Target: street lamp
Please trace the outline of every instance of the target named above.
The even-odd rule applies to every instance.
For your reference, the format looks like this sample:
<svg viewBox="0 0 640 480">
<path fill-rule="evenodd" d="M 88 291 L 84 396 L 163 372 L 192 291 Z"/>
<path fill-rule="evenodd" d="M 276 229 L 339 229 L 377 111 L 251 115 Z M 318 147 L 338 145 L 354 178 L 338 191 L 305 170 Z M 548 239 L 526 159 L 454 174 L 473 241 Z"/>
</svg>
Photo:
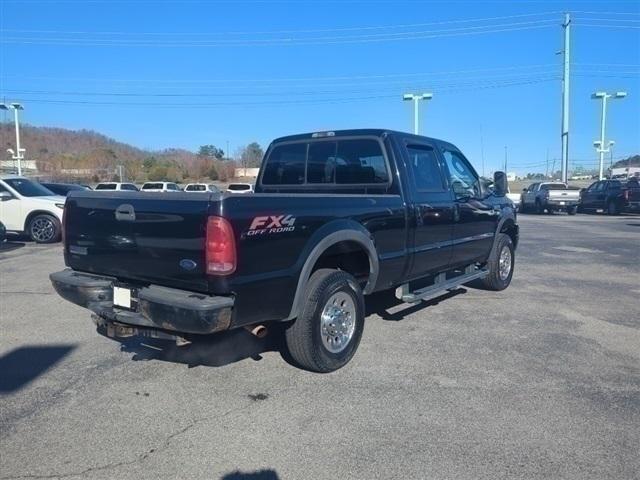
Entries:
<svg viewBox="0 0 640 480">
<path fill-rule="evenodd" d="M 602 101 L 601 116 L 601 132 L 599 144 L 596 148 L 597 153 L 599 153 L 599 180 L 603 180 L 604 166 L 604 154 L 610 151 L 605 146 L 606 113 L 607 99 L 620 99 L 626 97 L 627 93 L 622 91 L 610 93 L 599 91 L 592 94 L 591 98 L 596 100 L 600 99 Z"/>
<path fill-rule="evenodd" d="M 21 160 L 24 159 L 24 155 L 25 149 L 20 147 L 19 119 L 18 114 L 18 110 L 24 110 L 24 108 L 21 104 L 17 103 L 11 103 L 9 107 L 4 103 L 0 105 L 0 109 L 4 110 L 8 110 L 10 108 L 14 110 L 15 135 L 16 135 L 16 150 L 15 152 L 11 149 L 6 150 L 12 155 L 13 160 L 17 161 L 17 171 L 18 175 L 22 175 Z"/>
<path fill-rule="evenodd" d="M 421 94 L 403 94 L 403 101 L 413 101 L 414 105 L 414 134 L 419 135 L 419 109 L 418 102 L 421 100 L 429 100 L 433 98 L 433 93 L 425 93 Z"/>
</svg>

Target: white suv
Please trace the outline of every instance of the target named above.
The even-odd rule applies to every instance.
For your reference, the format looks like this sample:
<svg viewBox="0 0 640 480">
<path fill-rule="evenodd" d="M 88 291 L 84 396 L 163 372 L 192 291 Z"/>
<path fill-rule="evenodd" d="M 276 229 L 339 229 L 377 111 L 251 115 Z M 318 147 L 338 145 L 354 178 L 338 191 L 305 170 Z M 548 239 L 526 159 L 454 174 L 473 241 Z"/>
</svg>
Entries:
<svg viewBox="0 0 640 480">
<path fill-rule="evenodd" d="M 142 186 L 141 191 L 148 192 L 177 192 L 181 190 L 176 183 L 170 182 L 147 182 Z"/>
<path fill-rule="evenodd" d="M 62 196 L 56 195 L 38 183 L 27 178 L 15 176 L 1 176 L 0 181 L 0 222 L 4 224 L 8 232 L 23 234 L 28 234 L 32 240 L 38 243 L 52 243 L 60 240 L 62 229 L 62 215 L 66 198 Z"/>
<path fill-rule="evenodd" d="M 137 186 L 131 183 L 107 182 L 103 182 L 96 185 L 94 190 L 99 191 L 138 191 Z"/>
<path fill-rule="evenodd" d="M 216 185 L 203 183 L 188 183 L 183 191 L 188 192 L 208 192 L 219 193 L 220 191 Z"/>
<path fill-rule="evenodd" d="M 230 193 L 241 194 L 249 194 L 254 192 L 253 185 L 248 183 L 232 183 L 228 185 L 228 186 L 226 191 Z"/>
</svg>

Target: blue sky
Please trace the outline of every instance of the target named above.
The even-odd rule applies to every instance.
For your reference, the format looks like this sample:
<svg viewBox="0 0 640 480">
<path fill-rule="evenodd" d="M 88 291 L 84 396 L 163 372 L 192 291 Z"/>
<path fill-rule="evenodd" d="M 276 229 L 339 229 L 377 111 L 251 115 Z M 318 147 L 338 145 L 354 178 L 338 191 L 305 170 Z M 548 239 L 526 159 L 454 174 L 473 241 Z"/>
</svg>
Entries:
<svg viewBox="0 0 640 480">
<path fill-rule="evenodd" d="M 1 0 L 0 97 L 25 104 L 24 121 L 36 125 L 91 129 L 144 148 L 182 147 L 193 150 L 209 142 L 232 150 L 255 139 L 265 146 L 272 138 L 297 132 L 366 127 L 412 130 L 412 107 L 400 97 L 405 91 L 433 92 L 434 98 L 421 111 L 422 133 L 454 142 L 481 171 L 483 156 L 486 173 L 503 165 L 506 145 L 510 172 L 544 171 L 546 159 L 560 157 L 561 56 L 563 11 L 573 12 L 570 158 L 573 164 L 592 168 L 597 158 L 591 143 L 599 137 L 599 104 L 589 98 L 594 90 L 627 90 L 628 98 L 610 104 L 607 137 L 616 141 L 614 157 L 640 152 L 640 1 L 429 1 L 342 1 L 88 0 Z"/>
</svg>

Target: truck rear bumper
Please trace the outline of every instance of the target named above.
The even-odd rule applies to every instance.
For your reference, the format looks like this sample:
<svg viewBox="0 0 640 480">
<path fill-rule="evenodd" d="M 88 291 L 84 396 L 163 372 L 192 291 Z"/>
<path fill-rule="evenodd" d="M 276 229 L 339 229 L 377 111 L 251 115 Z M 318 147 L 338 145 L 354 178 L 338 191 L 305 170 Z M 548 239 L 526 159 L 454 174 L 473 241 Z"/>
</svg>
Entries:
<svg viewBox="0 0 640 480">
<path fill-rule="evenodd" d="M 561 208 L 573 207 L 578 205 L 579 204 L 579 200 L 547 200 L 546 204 L 548 207 Z"/>
<path fill-rule="evenodd" d="M 109 321 L 149 328 L 153 328 L 183 333 L 209 334 L 230 328 L 234 301 L 232 297 L 213 296 L 187 291 L 152 285 L 143 287 L 130 286 L 135 295 L 130 309 L 116 307 L 113 303 L 113 291 L 114 283 L 121 287 L 124 286 L 114 278 L 79 272 L 69 269 L 50 274 L 50 279 L 57 293 L 66 300 L 90 310 L 100 317 Z"/>
</svg>

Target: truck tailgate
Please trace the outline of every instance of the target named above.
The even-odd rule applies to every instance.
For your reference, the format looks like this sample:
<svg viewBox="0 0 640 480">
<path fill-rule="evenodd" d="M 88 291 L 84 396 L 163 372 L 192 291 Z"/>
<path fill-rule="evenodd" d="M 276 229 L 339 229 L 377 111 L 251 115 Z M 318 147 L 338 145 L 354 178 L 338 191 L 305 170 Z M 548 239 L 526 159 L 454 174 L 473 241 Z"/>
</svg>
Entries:
<svg viewBox="0 0 640 480">
<path fill-rule="evenodd" d="M 75 270 L 112 276 L 125 280 L 130 280 L 198 291 L 207 292 L 207 277 L 205 273 L 205 231 L 208 212 L 212 202 L 219 201 L 220 194 L 114 192 L 74 192 L 68 197 L 65 209 L 65 239 L 64 250 L 66 264 Z"/>
<path fill-rule="evenodd" d="M 579 200 L 580 196 L 579 190 L 569 189 L 561 189 L 555 190 L 549 190 L 549 199 L 557 201 L 565 201 L 569 200 L 571 201 L 575 201 Z"/>
</svg>

